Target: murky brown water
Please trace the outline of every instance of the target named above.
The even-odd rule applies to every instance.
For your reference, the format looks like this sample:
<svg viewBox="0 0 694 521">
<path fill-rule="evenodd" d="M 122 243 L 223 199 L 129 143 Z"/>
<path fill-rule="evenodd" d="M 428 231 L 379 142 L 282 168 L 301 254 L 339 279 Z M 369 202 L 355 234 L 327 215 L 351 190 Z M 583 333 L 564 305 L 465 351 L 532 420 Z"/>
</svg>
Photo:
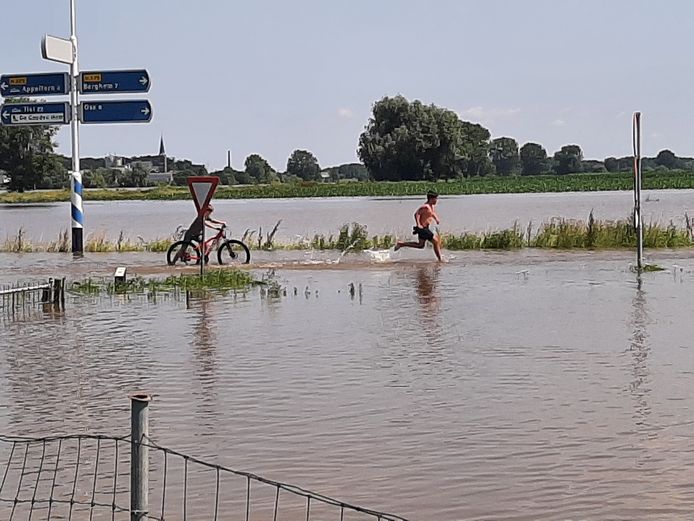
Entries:
<svg viewBox="0 0 694 521">
<path fill-rule="evenodd" d="M 229 221 L 232 233 L 240 236 L 246 229 L 257 230 L 262 226 L 265 236 L 279 219 L 283 220 L 276 237 L 284 241 L 295 241 L 300 237 L 312 237 L 315 233 L 336 234 L 342 224 L 356 222 L 367 225 L 371 234 L 394 233 L 410 237 L 414 210 L 422 198 L 326 198 L 310 199 L 220 200 L 215 202 L 216 217 Z M 516 221 L 523 229 L 531 222 L 536 225 L 555 217 L 586 219 L 592 209 L 596 219 L 624 219 L 630 214 L 634 199 L 630 192 L 593 192 L 588 193 L 530 194 L 501 194 L 442 197 L 439 203 L 439 212 L 443 221 L 440 231 L 455 233 L 466 231 L 478 232 L 486 230 L 511 227 Z M 104 234 L 114 241 L 122 230 L 132 241 L 140 237 L 146 240 L 169 237 L 178 225 L 189 225 L 194 216 L 194 207 L 191 201 L 121 201 L 117 202 L 85 202 L 85 229 L 87 234 Z M 0 241 L 15 235 L 21 226 L 31 241 L 42 242 L 55 241 L 60 231 L 70 228 L 70 212 L 68 202 L 43 205 L 0 205 Z M 683 226 L 685 212 L 694 215 L 694 190 L 644 191 L 644 220 L 667 224 L 671 219 Z"/>
<path fill-rule="evenodd" d="M 689 302 L 694 286 L 694 256 L 689 252 L 650 252 L 669 271 L 644 275 L 640 286 L 629 268 L 631 253 L 462 253 L 441 267 L 430 262 L 431 252 L 407 252 L 392 263 L 374 264 L 359 256 L 347 256 L 340 265 L 311 265 L 301 253 L 260 254 L 259 264 L 276 267 L 277 278 L 289 289 L 287 298 L 266 299 L 256 289 L 247 294 L 193 300 L 189 309 L 177 299 L 69 298 L 64 315 L 35 313 L 0 321 L 0 433 L 34 436 L 78 432 L 128 433 L 128 391 L 145 388 L 158 395 L 151 407 L 152 435 L 158 442 L 204 458 L 307 487 L 355 503 L 423 520 L 685 519 L 694 509 L 694 453 L 690 446 L 694 421 L 692 326 Z M 91 255 L 79 262 L 60 254 L 14 256 L 0 254 L 0 281 L 33 280 L 50 275 L 109 274 L 119 263 L 148 274 L 160 268 L 162 255 Z"/>
</svg>

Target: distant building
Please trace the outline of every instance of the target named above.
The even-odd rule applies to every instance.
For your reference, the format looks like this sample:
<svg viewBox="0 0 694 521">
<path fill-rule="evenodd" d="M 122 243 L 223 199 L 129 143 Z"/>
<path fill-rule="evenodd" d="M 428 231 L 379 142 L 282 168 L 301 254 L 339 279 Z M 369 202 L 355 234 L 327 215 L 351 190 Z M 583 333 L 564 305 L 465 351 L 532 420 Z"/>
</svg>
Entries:
<svg viewBox="0 0 694 521">
<path fill-rule="evenodd" d="M 113 169 L 123 171 L 138 168 L 148 172 L 147 180 L 152 183 L 173 183 L 173 171 L 168 170 L 169 163 L 166 155 L 163 137 L 161 135 L 159 146 L 159 154 L 153 155 L 139 156 L 133 159 L 114 155 L 109 155 L 104 158 L 104 166 L 109 169 Z"/>
<path fill-rule="evenodd" d="M 109 155 L 104 158 L 104 165 L 106 168 L 113 169 L 123 170 L 126 168 L 124 162 L 124 158 L 119 156 Z"/>
<path fill-rule="evenodd" d="M 147 180 L 154 183 L 173 183 L 173 172 L 150 172 L 148 175 Z"/>
<path fill-rule="evenodd" d="M 139 161 L 131 161 L 128 165 L 130 169 L 139 168 L 145 170 L 149 173 L 154 173 L 159 171 L 153 167 L 155 166 L 152 161 L 143 161 L 137 160 Z"/>
<path fill-rule="evenodd" d="M 131 169 L 139 168 L 147 172 L 147 181 L 154 183 L 169 183 L 173 182 L 173 176 L 172 172 L 165 172 L 161 171 L 160 167 L 156 166 L 153 161 L 143 160 L 138 160 L 134 161 L 131 161 L 127 167 Z"/>
</svg>

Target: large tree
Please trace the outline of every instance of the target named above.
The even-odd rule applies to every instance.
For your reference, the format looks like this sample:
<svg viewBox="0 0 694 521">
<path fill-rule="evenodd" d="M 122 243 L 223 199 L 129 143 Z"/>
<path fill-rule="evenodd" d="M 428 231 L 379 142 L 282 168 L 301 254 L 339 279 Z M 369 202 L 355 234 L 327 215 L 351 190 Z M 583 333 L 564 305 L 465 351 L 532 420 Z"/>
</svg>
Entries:
<svg viewBox="0 0 694 521">
<path fill-rule="evenodd" d="M 347 164 L 344 164 L 337 167 L 337 175 L 338 179 L 356 179 L 362 181 L 368 181 L 369 177 L 367 169 L 363 165 L 359 163 L 351 163 Z"/>
<path fill-rule="evenodd" d="M 503 176 L 510 176 L 518 173 L 519 161 L 519 156 L 518 145 L 515 139 L 508 137 L 500 137 L 491 141 L 489 156 L 496 169 L 497 174 Z"/>
<path fill-rule="evenodd" d="M 474 171 L 480 170 L 483 159 L 487 159 L 489 132 L 481 126 L 461 121 L 454 112 L 431 105 L 425 105 L 418 101 L 410 102 L 402 96 L 383 98 L 374 104 L 373 114 L 359 140 L 358 156 L 375 180 L 432 180 L 453 178 Z"/>
<path fill-rule="evenodd" d="M 481 125 L 465 121 L 461 121 L 461 126 L 463 134 L 463 143 L 462 152 L 458 164 L 460 166 L 462 175 L 468 177 L 493 175 L 495 172 L 495 168 L 489 157 L 490 135 L 489 131 Z"/>
<path fill-rule="evenodd" d="M 296 149 L 292 153 L 288 159 L 286 173 L 297 177 L 305 181 L 313 181 L 321 179 L 320 173 L 321 171 L 317 158 L 309 151 Z"/>
<path fill-rule="evenodd" d="M 671 150 L 665 149 L 659 152 L 656 157 L 655 162 L 658 166 L 662 166 L 669 169 L 674 169 L 681 168 L 681 161 Z"/>
<path fill-rule="evenodd" d="M 277 179 L 277 175 L 275 171 L 264 158 L 257 154 L 250 154 L 245 161 L 245 172 L 252 181 L 256 183 L 268 184 Z M 238 179 L 241 184 L 248 179 Z"/>
<path fill-rule="evenodd" d="M 617 158 L 610 156 L 612 157 L 609 157 L 604 159 L 604 163 L 605 169 L 609 172 L 617 172 L 619 169 L 619 162 Z"/>
<path fill-rule="evenodd" d="M 524 175 L 538 175 L 546 172 L 548 168 L 546 151 L 540 144 L 529 142 L 522 146 L 520 150 L 521 174 Z"/>
<path fill-rule="evenodd" d="M 12 191 L 22 191 L 30 189 L 43 187 L 45 178 L 53 178 L 58 179 L 68 176 L 59 159 L 53 152 L 55 146 L 52 140 L 57 128 L 47 126 L 24 126 L 20 127 L 8 126 L 0 126 L 0 170 L 5 171 L 9 178 L 8 189 Z"/>
<path fill-rule="evenodd" d="M 556 173 L 561 175 L 571 173 L 583 172 L 582 164 L 583 154 L 579 145 L 565 145 L 558 151 L 554 155 L 555 169 Z"/>
</svg>

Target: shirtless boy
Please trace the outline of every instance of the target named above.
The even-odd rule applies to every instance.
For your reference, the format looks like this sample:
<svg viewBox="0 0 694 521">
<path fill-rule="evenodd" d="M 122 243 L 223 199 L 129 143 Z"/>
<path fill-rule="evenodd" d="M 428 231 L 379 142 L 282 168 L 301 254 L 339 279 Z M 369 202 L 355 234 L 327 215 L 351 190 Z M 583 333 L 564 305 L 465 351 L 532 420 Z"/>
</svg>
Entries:
<svg viewBox="0 0 694 521">
<path fill-rule="evenodd" d="M 429 227 L 433 221 L 440 225 L 440 220 L 434 208 L 437 203 L 438 194 L 432 191 L 427 193 L 427 202 L 418 208 L 414 215 L 416 225 L 413 228 L 413 234 L 417 234 L 419 242 L 410 242 L 398 241 L 394 249 L 397 251 L 402 247 L 416 248 L 421 249 L 425 247 L 426 241 L 430 241 L 433 245 L 434 251 L 439 261 L 442 261 L 440 236 L 432 232 Z"/>
</svg>

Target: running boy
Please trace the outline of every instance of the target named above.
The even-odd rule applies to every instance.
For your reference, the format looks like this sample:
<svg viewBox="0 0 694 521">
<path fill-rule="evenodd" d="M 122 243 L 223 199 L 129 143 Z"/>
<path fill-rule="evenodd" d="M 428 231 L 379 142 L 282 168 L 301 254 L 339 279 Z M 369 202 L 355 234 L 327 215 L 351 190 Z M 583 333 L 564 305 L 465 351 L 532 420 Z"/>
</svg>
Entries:
<svg viewBox="0 0 694 521">
<path fill-rule="evenodd" d="M 413 234 L 417 234 L 419 242 L 408 242 L 398 241 L 394 249 L 397 251 L 402 247 L 416 248 L 421 249 L 425 247 L 426 241 L 431 242 L 438 260 L 442 262 L 440 236 L 432 232 L 429 228 L 432 222 L 440 225 L 440 220 L 434 208 L 437 203 L 438 194 L 430 190 L 427 194 L 427 199 L 426 203 L 419 207 L 414 215 L 416 225 L 413 228 Z"/>
</svg>

